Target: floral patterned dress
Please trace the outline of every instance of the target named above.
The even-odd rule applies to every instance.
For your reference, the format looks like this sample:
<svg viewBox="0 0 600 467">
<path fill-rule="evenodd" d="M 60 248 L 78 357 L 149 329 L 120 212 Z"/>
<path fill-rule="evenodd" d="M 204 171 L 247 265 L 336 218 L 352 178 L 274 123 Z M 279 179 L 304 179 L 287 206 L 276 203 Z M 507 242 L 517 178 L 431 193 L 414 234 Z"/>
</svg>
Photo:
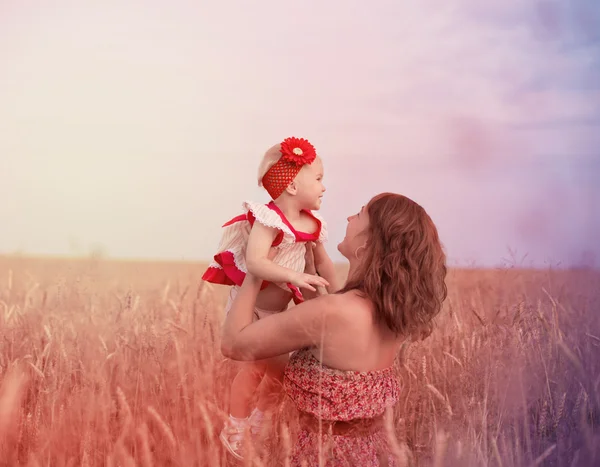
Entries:
<svg viewBox="0 0 600 467">
<path fill-rule="evenodd" d="M 337 370 L 324 365 L 313 356 L 307 348 L 293 354 L 285 370 L 284 385 L 285 392 L 292 399 L 300 413 L 330 423 L 335 421 L 348 422 L 358 419 L 370 419 L 382 416 L 386 409 L 396 403 L 399 397 L 399 381 L 392 367 L 382 370 L 365 372 Z M 397 465 L 388 450 L 386 434 L 383 428 L 363 434 L 331 434 L 325 429 L 320 436 L 316 430 L 301 427 L 292 458 L 292 466 L 308 466 L 319 465 L 319 452 L 323 453 L 327 467 L 340 466 L 359 466 L 366 467 L 386 465 L 392 466 Z"/>
</svg>

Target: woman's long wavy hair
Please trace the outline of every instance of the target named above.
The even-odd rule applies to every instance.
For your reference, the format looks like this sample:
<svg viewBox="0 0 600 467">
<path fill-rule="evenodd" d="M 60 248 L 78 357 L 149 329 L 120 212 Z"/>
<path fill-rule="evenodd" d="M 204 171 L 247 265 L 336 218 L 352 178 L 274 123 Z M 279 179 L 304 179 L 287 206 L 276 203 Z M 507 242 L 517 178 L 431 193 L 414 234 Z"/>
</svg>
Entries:
<svg viewBox="0 0 600 467">
<path fill-rule="evenodd" d="M 438 314 L 447 295 L 445 280 L 447 271 L 446 258 L 436 227 L 424 208 L 405 196 L 392 193 L 383 193 L 374 197 L 367 205 L 369 220 L 365 255 L 358 269 L 352 275 L 340 293 L 356 290 L 374 304 L 377 319 L 398 335 L 402 335 L 425 338 L 433 331 L 433 318 Z"/>
</svg>

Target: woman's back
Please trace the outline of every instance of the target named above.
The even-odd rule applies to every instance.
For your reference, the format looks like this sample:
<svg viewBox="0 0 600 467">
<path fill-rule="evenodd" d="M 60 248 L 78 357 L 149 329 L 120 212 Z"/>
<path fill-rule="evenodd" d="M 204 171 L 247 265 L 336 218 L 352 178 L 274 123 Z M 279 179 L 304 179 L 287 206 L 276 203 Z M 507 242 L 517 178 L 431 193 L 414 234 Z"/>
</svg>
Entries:
<svg viewBox="0 0 600 467">
<path fill-rule="evenodd" d="M 368 299 L 362 297 L 355 291 L 350 291 L 342 294 L 327 297 L 333 307 L 337 308 L 335 324 L 328 327 L 317 347 L 309 349 L 313 356 L 327 366 L 341 370 L 358 371 L 377 371 L 392 366 L 400 348 L 405 339 L 401 336 L 397 336 L 384 324 L 377 321 L 374 314 L 373 305 Z"/>
</svg>

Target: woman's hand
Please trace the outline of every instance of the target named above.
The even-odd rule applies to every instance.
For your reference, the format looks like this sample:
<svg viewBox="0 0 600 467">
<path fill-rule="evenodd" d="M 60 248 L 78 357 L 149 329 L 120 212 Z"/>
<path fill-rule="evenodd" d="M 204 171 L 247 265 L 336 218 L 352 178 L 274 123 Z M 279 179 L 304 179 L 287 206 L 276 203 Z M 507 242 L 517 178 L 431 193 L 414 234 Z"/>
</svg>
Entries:
<svg viewBox="0 0 600 467">
<path fill-rule="evenodd" d="M 315 243 L 313 242 L 306 242 L 305 263 L 305 273 L 313 275 L 317 274 L 315 262 L 315 253 L 314 255 Z M 304 294 L 306 299 L 314 298 L 318 295 L 323 295 L 327 294 L 327 290 L 325 285 L 317 285 L 316 293 L 312 293 L 308 292 Z M 326 280 L 327 286 L 329 285 Z"/>
<path fill-rule="evenodd" d="M 312 242 L 306 242 L 305 263 L 305 273 L 309 274 L 316 275 L 316 270 L 314 252 L 314 248 L 315 244 Z"/>
</svg>

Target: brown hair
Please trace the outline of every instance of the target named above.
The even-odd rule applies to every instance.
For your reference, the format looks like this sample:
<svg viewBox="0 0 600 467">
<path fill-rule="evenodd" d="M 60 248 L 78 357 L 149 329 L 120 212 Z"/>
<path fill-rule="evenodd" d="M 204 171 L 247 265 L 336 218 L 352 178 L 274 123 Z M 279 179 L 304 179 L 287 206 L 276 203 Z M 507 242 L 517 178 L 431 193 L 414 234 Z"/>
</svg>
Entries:
<svg viewBox="0 0 600 467">
<path fill-rule="evenodd" d="M 447 295 L 445 280 L 447 270 L 445 262 L 446 257 L 441 244 L 436 227 L 424 208 L 405 196 L 391 193 L 383 193 L 372 198 L 366 207 L 369 218 L 368 236 L 365 255 L 360 267 L 339 293 L 357 290 L 362 296 L 371 300 L 374 305 L 377 319 L 398 335 L 408 335 L 426 337 L 433 331 L 432 319 L 438 314 Z"/>
</svg>

